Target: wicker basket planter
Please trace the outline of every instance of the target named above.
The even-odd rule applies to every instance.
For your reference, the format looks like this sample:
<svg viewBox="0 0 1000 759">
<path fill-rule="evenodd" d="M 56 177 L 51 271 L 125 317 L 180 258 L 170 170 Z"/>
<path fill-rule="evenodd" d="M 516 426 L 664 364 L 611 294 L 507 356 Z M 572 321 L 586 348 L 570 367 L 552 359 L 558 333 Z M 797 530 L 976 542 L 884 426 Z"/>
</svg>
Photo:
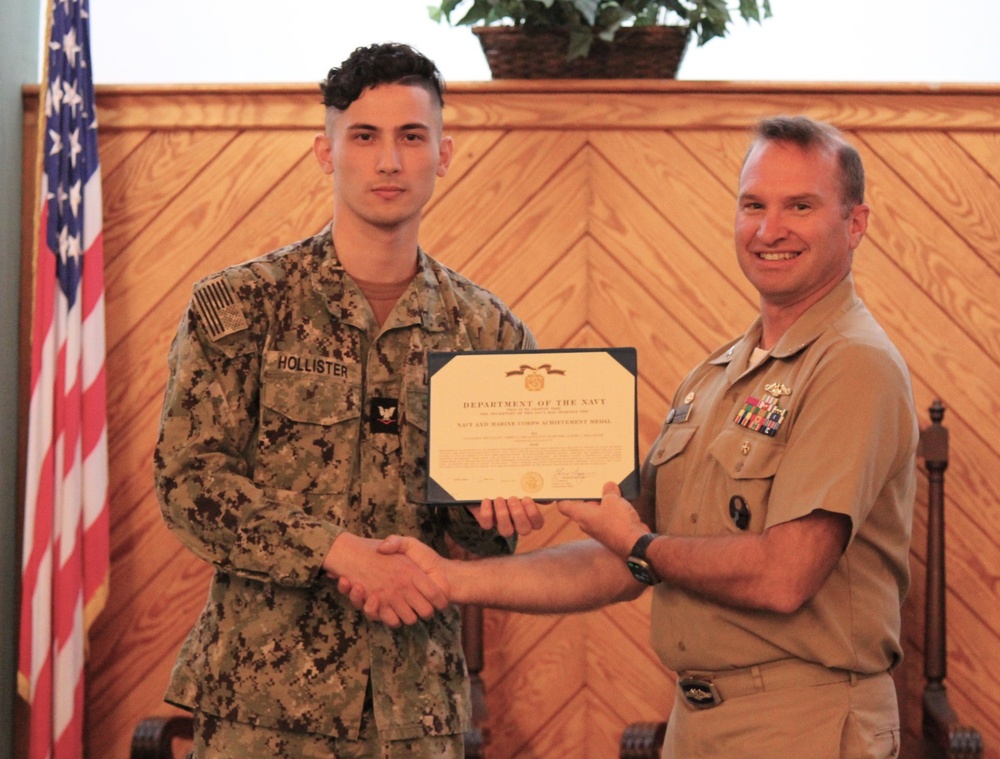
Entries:
<svg viewBox="0 0 1000 759">
<path fill-rule="evenodd" d="M 617 30 L 613 44 L 596 38 L 587 57 L 567 60 L 568 35 L 560 29 L 532 28 L 508 26 L 479 26 L 472 29 L 479 39 L 494 79 L 526 79 L 569 78 L 592 79 L 649 78 L 675 78 L 686 47 L 688 37 L 686 28 L 670 26 L 625 27 Z"/>
</svg>

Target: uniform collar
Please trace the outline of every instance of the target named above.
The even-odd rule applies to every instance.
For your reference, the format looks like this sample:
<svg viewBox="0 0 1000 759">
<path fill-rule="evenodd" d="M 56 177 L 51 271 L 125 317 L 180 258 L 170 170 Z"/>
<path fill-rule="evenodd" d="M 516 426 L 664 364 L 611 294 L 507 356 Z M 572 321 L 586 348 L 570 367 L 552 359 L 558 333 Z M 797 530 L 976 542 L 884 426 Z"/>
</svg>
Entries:
<svg viewBox="0 0 1000 759">
<path fill-rule="evenodd" d="M 413 326 L 419 324 L 423 330 L 430 332 L 443 332 L 453 328 L 443 297 L 436 264 L 423 249 L 418 247 L 418 267 L 417 272 L 409 286 L 397 302 L 382 328 Z"/>
<path fill-rule="evenodd" d="M 359 287 L 338 259 L 333 243 L 331 225 L 327 226 L 309 242 L 311 260 L 309 264 L 314 288 L 324 296 L 327 308 L 333 317 L 342 322 L 367 330 L 374 325 L 373 315 Z M 417 273 L 390 313 L 382 329 L 420 325 L 429 332 L 441 332 L 452 328 L 443 300 L 435 262 L 418 246 Z"/>
<path fill-rule="evenodd" d="M 855 291 L 852 274 L 848 273 L 832 290 L 800 316 L 782 336 L 770 352 L 772 358 L 788 358 L 803 350 L 820 336 L 832 322 L 856 306 L 859 302 Z M 717 365 L 730 365 L 731 371 L 738 367 L 738 375 L 746 366 L 754 347 L 758 345 L 762 334 L 762 321 L 759 315 L 747 331 L 744 336 L 721 348 L 708 362 Z"/>
</svg>

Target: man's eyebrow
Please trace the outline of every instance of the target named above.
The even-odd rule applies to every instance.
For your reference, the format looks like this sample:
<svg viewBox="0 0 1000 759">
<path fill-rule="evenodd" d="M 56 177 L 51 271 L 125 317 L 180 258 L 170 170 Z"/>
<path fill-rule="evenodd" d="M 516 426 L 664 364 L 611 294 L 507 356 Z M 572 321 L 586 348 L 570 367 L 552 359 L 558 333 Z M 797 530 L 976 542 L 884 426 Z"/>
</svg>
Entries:
<svg viewBox="0 0 1000 759">
<path fill-rule="evenodd" d="M 805 201 L 814 202 L 820 199 L 820 195 L 813 193 L 800 193 L 794 195 L 786 196 L 780 199 L 784 204 L 792 204 Z M 738 194 L 738 200 L 760 200 L 760 196 L 752 192 L 743 192 Z"/>
<path fill-rule="evenodd" d="M 814 203 L 820 199 L 820 195 L 813 193 L 802 193 L 790 196 L 786 199 L 788 203 L 795 203 L 807 201 Z"/>
<path fill-rule="evenodd" d="M 412 122 L 393 127 L 393 131 L 410 131 L 419 130 L 430 131 L 431 127 L 427 124 L 422 122 Z M 377 132 L 382 130 L 378 126 L 361 122 L 352 123 L 347 126 L 347 130 L 360 131 L 370 131 Z"/>
</svg>

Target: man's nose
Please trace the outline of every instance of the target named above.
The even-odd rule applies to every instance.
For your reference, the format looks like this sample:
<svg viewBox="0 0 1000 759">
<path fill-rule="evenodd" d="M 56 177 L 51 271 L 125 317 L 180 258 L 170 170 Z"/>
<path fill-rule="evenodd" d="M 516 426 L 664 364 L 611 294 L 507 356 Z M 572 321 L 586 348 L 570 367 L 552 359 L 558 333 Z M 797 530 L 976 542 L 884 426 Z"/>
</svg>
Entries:
<svg viewBox="0 0 1000 759">
<path fill-rule="evenodd" d="M 381 149 L 377 168 L 380 173 L 397 173 L 401 168 L 398 149 L 394 143 L 388 142 Z"/>
<path fill-rule="evenodd" d="M 784 238 L 787 234 L 787 227 L 785 223 L 783 215 L 778 211 L 767 211 L 760 219 L 756 237 L 767 244 Z"/>
</svg>

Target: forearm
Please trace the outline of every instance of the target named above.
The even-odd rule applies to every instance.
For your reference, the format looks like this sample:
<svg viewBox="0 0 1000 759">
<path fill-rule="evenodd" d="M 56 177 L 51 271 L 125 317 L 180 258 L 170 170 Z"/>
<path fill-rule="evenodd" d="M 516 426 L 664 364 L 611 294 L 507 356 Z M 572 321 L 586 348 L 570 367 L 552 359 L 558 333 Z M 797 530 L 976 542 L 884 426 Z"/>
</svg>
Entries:
<svg viewBox="0 0 1000 759">
<path fill-rule="evenodd" d="M 449 562 L 446 571 L 452 601 L 530 613 L 562 613 L 589 610 L 615 602 L 632 599 L 640 595 L 644 587 L 631 576 L 622 558 L 615 555 L 595 541 L 587 540 L 564 544 L 510 557 L 501 557 L 465 562 Z"/>
<path fill-rule="evenodd" d="M 687 592 L 727 606 L 754 609 L 766 609 L 776 604 L 776 589 L 779 584 L 775 569 L 769 565 L 766 549 L 760 535 L 703 538 L 662 536 L 649 545 L 646 556 L 662 581 Z"/>
<path fill-rule="evenodd" d="M 728 606 L 791 613 L 812 597 L 829 575 L 842 554 L 850 534 L 850 520 L 843 515 L 817 511 L 805 517 L 772 527 L 760 534 L 702 538 L 664 536 L 652 542 L 646 555 L 662 580 L 688 592 Z"/>
<path fill-rule="evenodd" d="M 333 542 L 344 530 L 336 524 L 310 515 L 309 496 L 259 488 L 245 478 L 233 475 L 210 477 L 206 479 L 187 473 L 174 478 L 174 488 L 158 487 L 164 521 L 175 536 L 198 557 L 229 573 L 261 581 L 272 581 L 281 585 L 304 587 L 312 584 L 319 575 L 323 559 Z"/>
</svg>

